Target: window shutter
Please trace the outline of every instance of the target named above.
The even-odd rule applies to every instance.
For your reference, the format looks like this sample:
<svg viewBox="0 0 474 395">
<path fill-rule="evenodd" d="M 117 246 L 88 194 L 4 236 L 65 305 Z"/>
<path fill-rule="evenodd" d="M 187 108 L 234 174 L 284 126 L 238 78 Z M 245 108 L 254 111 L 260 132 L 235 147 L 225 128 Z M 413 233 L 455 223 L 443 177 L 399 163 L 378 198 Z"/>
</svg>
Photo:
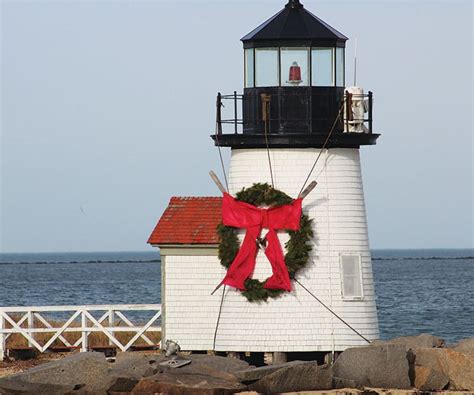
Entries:
<svg viewBox="0 0 474 395">
<path fill-rule="evenodd" d="M 344 298 L 351 299 L 357 299 L 362 298 L 361 270 L 360 267 L 360 255 L 341 255 L 340 257 L 342 285 L 342 293 Z"/>
</svg>

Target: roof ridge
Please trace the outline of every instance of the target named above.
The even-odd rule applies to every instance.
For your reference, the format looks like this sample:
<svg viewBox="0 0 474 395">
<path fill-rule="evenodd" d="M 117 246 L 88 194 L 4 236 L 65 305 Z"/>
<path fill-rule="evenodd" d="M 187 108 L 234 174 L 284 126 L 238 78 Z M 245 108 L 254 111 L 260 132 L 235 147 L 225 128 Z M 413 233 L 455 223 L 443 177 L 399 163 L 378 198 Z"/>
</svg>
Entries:
<svg viewBox="0 0 474 395">
<path fill-rule="evenodd" d="M 218 199 L 222 199 L 222 197 L 220 196 L 172 196 L 171 199 L 184 200 L 199 200 Z"/>
</svg>

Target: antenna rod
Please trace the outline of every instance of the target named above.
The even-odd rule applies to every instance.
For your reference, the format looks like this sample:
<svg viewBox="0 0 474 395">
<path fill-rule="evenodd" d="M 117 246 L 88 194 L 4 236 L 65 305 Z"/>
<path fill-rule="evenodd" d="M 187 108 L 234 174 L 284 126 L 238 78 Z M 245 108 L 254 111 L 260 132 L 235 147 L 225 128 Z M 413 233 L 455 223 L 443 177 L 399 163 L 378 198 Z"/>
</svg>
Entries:
<svg viewBox="0 0 474 395">
<path fill-rule="evenodd" d="M 355 38 L 355 43 L 354 60 L 354 84 L 352 85 L 356 86 L 357 80 L 357 46 L 357 38 Z"/>
</svg>

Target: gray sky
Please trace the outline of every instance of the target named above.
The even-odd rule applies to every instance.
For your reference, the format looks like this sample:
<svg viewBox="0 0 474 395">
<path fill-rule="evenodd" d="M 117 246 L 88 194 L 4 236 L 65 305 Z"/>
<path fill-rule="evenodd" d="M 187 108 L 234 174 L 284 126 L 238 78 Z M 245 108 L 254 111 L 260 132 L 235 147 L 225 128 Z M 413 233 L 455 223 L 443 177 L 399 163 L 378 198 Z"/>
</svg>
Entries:
<svg viewBox="0 0 474 395">
<path fill-rule="evenodd" d="M 241 37 L 283 7 L 284 1 L 256 1 L 131 2 L 105 1 L 2 1 L 1 6 L 1 76 L 1 252 L 147 250 L 146 240 L 172 195 L 216 195 L 216 189 L 206 173 L 211 169 L 219 170 L 218 154 L 209 137 L 214 128 L 215 94 L 243 90 Z M 375 92 L 374 129 L 383 134 L 376 146 L 362 148 L 362 166 L 372 248 L 424 248 L 473 247 L 473 57 L 473 3 L 469 1 L 302 1 L 308 9 L 349 37 L 346 80 L 351 81 L 354 38 L 358 38 L 358 84 Z"/>
</svg>

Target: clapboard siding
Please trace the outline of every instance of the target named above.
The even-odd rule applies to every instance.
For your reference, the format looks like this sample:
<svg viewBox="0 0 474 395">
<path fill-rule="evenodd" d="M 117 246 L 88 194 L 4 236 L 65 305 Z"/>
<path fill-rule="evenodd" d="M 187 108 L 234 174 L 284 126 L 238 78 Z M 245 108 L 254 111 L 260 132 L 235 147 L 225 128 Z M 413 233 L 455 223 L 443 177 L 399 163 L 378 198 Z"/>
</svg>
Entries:
<svg viewBox="0 0 474 395">
<path fill-rule="evenodd" d="M 309 266 L 299 272 L 298 279 L 368 339 L 378 339 L 378 325 L 361 174 L 359 153 L 358 149 L 332 149 L 323 153 L 310 179 L 316 179 L 319 186 L 303 201 L 303 210 L 313 219 L 314 231 L 313 249 Z M 293 284 L 293 291 L 277 299 L 258 304 L 249 303 L 237 291 L 227 288 L 216 339 L 216 351 L 322 351 L 343 350 L 347 347 L 366 344 L 363 340 L 328 312 L 297 284 Z M 177 340 L 184 350 L 207 350 L 212 348 L 222 289 L 213 296 L 209 294 L 223 277 L 224 272 L 216 256 L 166 256 L 165 297 L 166 303 L 165 332 L 167 338 Z M 319 151 L 315 149 L 272 149 L 271 155 L 276 187 L 293 197 L 297 196 Z M 271 182 L 266 149 L 233 150 L 228 174 L 230 191 L 233 195 L 242 188 L 251 186 L 255 182 Z M 363 300 L 343 300 L 340 267 L 340 253 L 355 253 L 361 255 L 361 277 L 363 285 Z M 271 274 L 271 268 L 263 253 L 259 251 L 253 277 L 263 280 Z M 283 232 L 278 233 L 283 246 L 289 236 Z M 244 232 L 239 232 L 239 237 L 243 238 Z"/>
</svg>

